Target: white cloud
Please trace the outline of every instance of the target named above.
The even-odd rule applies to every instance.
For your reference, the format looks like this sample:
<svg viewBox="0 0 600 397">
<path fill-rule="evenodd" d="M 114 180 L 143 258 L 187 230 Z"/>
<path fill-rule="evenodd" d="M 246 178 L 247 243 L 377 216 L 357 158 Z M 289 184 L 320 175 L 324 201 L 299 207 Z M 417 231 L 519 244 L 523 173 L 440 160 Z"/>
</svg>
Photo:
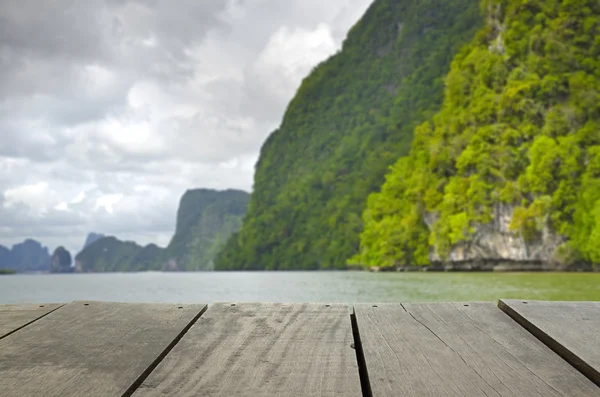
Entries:
<svg viewBox="0 0 600 397">
<path fill-rule="evenodd" d="M 22 185 L 8 189 L 4 193 L 5 201 L 4 206 L 9 209 L 21 203 L 30 206 L 33 210 L 38 209 L 40 215 L 42 214 L 45 208 L 46 200 L 46 196 L 49 194 L 48 189 L 48 182 L 38 182 L 34 184 Z"/>
<path fill-rule="evenodd" d="M 177 205 L 185 189 L 197 187 L 251 189 L 254 167 L 262 142 L 280 121 L 288 103 L 304 76 L 317 64 L 339 49 L 346 32 L 364 12 L 371 0 L 204 0 L 179 0 L 176 8 L 168 0 L 89 0 L 85 2 L 40 2 L 36 0 L 6 0 L 0 8 L 1 31 L 0 44 L 0 245 L 10 245 L 30 236 L 53 248 L 60 244 L 78 252 L 88 232 L 100 232 L 143 243 L 166 244 L 174 230 Z"/>
<path fill-rule="evenodd" d="M 112 194 L 108 195 L 104 195 L 96 199 L 96 203 L 93 210 L 96 211 L 101 208 L 107 212 L 112 214 L 114 211 L 113 207 L 119 203 L 123 197 L 123 194 Z"/>
<path fill-rule="evenodd" d="M 301 28 L 291 29 L 284 25 L 273 34 L 264 50 L 260 53 L 252 68 L 252 77 L 266 84 L 269 93 L 284 101 L 290 99 L 302 78 L 306 76 L 314 66 L 336 51 L 337 44 L 334 40 L 329 26 L 322 23 L 312 30 Z"/>
</svg>

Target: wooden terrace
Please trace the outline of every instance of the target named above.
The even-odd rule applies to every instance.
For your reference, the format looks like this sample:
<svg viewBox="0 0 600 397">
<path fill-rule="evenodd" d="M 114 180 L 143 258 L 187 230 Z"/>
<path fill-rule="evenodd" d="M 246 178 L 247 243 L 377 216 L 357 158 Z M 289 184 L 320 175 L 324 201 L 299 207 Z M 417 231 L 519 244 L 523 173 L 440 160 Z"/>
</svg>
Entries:
<svg viewBox="0 0 600 397">
<path fill-rule="evenodd" d="M 488 302 L 398 304 L 311 304 L 255 303 L 173 304 L 84 302 L 61 304 L 0 305 L 0 397 L 46 396 L 72 397 L 149 396 L 357 396 L 544 396 L 600 396 L 600 302 L 559 302 L 500 300 L 497 304 Z"/>
</svg>

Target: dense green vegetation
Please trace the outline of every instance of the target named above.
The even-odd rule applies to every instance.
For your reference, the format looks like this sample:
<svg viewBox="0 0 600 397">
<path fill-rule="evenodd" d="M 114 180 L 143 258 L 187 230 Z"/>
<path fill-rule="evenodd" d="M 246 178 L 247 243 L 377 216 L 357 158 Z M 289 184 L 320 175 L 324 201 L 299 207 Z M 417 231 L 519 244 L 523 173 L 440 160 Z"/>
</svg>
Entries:
<svg viewBox="0 0 600 397">
<path fill-rule="evenodd" d="M 214 257 L 232 233 L 238 231 L 249 200 L 249 193 L 237 190 L 216 191 L 207 189 L 188 190 L 183 196 L 178 209 L 176 231 L 168 247 L 163 249 L 153 244 L 143 247 L 133 242 L 123 242 L 114 237 L 102 237 L 87 245 L 76 257 L 78 271 L 89 272 L 111 272 L 161 270 L 212 270 Z"/>
<path fill-rule="evenodd" d="M 0 268 L 0 275 L 6 275 L 15 274 L 16 272 L 15 270 L 11 269 L 6 269 Z"/>
<path fill-rule="evenodd" d="M 457 244 L 468 243 L 479 226 L 494 222 L 494 206 L 504 205 L 514 209 L 509 229 L 528 242 L 539 241 L 549 234 L 557 234 L 564 242 L 553 251 L 551 260 L 563 263 L 582 261 L 600 264 L 600 3 L 596 0 L 485 0 L 482 5 L 488 15 L 488 23 L 478 34 L 473 42 L 457 55 L 447 76 L 443 107 L 435 117 L 417 128 L 409 156 L 398 160 L 389 174 L 381 192 L 371 196 L 364 214 L 365 230 L 361 237 L 361 251 L 351 261 L 370 266 L 394 266 L 400 264 L 429 265 L 431 248 L 444 260 Z M 425 222 L 426 214 L 433 220 L 428 228 Z"/>
<path fill-rule="evenodd" d="M 442 101 L 443 76 L 447 74 L 453 55 L 472 38 L 483 22 L 477 0 L 376 0 L 363 17 L 350 31 L 340 52 L 315 68 L 303 82 L 287 110 L 280 128 L 271 134 L 262 148 L 256 170 L 254 189 L 241 231 L 229 240 L 216 262 L 217 269 L 328 269 L 345 267 L 347 258 L 357 252 L 360 232 L 363 228 L 361 217 L 367 196 L 380 188 L 388 168 L 400 155 L 407 154 L 414 128 L 438 110 Z"/>
<path fill-rule="evenodd" d="M 0 268 L 13 270 L 19 272 L 43 272 L 49 270 L 51 258 L 47 248 L 37 241 L 28 238 L 24 242 L 13 245 L 10 249 L 0 245 Z"/>
<path fill-rule="evenodd" d="M 79 271 L 86 272 L 107 272 L 136 271 L 149 270 L 153 268 L 158 261 L 158 257 L 155 257 L 150 267 L 144 268 L 142 264 L 136 262 L 135 259 L 144 248 L 134 242 L 123 242 L 112 236 L 98 239 L 87 247 L 76 256 L 77 267 Z"/>
<path fill-rule="evenodd" d="M 95 233 L 91 232 L 93 233 L 89 233 L 84 243 L 82 250 L 85 249 L 85 248 L 101 238 L 105 237 L 103 234 L 99 233 Z"/>
<path fill-rule="evenodd" d="M 9 265 L 12 261 L 11 254 L 11 250 L 5 247 L 0 245 L 0 268 L 9 268 Z"/>
<path fill-rule="evenodd" d="M 212 270 L 214 258 L 224 245 L 229 237 L 241 227 L 242 219 L 247 210 L 250 195 L 246 192 L 238 190 L 217 191 L 206 189 L 189 190 L 182 196 L 177 216 L 177 225 L 175 234 L 172 239 L 164 254 L 165 259 L 176 266 L 180 270 Z"/>
<path fill-rule="evenodd" d="M 72 263 L 72 257 L 69 251 L 61 246 L 56 248 L 51 258 L 51 272 L 59 273 L 70 272 L 72 271 L 71 265 Z"/>
</svg>

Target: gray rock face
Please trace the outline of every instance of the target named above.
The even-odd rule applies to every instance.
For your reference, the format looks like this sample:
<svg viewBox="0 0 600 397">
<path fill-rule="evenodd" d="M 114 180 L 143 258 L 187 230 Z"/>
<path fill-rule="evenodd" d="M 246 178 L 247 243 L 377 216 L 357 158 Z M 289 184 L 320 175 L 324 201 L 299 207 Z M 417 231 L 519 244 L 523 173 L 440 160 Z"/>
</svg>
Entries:
<svg viewBox="0 0 600 397">
<path fill-rule="evenodd" d="M 502 204 L 496 204 L 494 208 L 494 219 L 492 223 L 476 227 L 476 232 L 470 241 L 456 245 L 452 250 L 446 262 L 468 262 L 491 261 L 526 262 L 539 262 L 552 263 L 556 261 L 556 250 L 566 239 L 554 233 L 548 227 L 543 230 L 541 238 L 537 241 L 529 243 L 509 229 L 514 211 L 514 207 Z M 432 263 L 438 263 L 443 262 L 437 253 L 433 249 L 430 253 L 429 258 Z M 430 214 L 424 220 L 430 228 L 435 221 L 435 217 Z"/>
</svg>

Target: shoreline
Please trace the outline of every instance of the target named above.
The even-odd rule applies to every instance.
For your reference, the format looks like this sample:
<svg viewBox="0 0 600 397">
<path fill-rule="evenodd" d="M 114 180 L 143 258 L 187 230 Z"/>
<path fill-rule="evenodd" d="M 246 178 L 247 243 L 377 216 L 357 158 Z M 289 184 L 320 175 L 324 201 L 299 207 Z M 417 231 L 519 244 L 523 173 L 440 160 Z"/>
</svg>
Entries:
<svg viewBox="0 0 600 397">
<path fill-rule="evenodd" d="M 523 272 L 584 273 L 596 273 L 600 272 L 600 267 L 595 267 L 588 264 L 560 265 L 534 261 L 521 262 L 515 261 L 498 260 L 496 261 L 473 261 L 457 262 L 446 264 L 439 263 L 428 266 L 402 266 L 391 268 L 372 267 L 367 270 L 371 272 L 490 272 L 505 273 L 512 272 L 516 273 Z"/>
<path fill-rule="evenodd" d="M 73 272 L 63 273 L 41 272 L 0 272 L 0 276 L 7 275 L 94 275 L 107 274 L 138 274 L 142 273 L 149 274 L 206 273 L 289 273 L 308 272 L 313 273 L 326 272 L 342 272 L 389 273 L 588 273 L 592 274 L 596 273 L 600 273 L 600 267 L 596 268 L 589 266 L 550 266 L 545 264 L 451 264 L 449 265 L 415 266 L 404 266 L 395 268 L 385 267 L 381 267 L 361 268 L 353 267 L 345 269 L 314 269 L 310 270 L 298 269 L 274 270 L 239 270 L 183 271 L 162 271 L 158 270 L 140 271 L 118 271 L 96 272 Z"/>
</svg>

